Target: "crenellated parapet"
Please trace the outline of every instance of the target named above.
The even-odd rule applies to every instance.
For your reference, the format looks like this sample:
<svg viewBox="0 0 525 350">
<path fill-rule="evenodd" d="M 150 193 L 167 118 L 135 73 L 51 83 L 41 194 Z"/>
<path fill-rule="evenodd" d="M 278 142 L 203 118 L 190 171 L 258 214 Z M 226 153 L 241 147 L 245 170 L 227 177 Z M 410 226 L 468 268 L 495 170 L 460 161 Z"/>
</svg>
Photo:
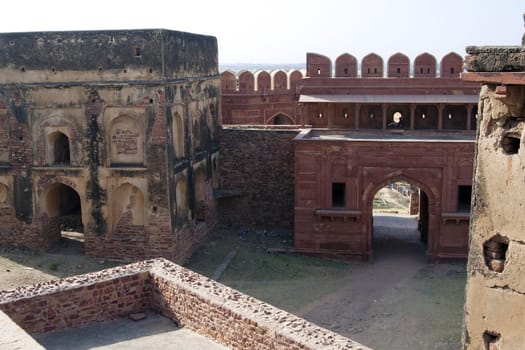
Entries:
<svg viewBox="0 0 525 350">
<path fill-rule="evenodd" d="M 261 70 L 253 72 L 246 70 L 242 70 L 236 73 L 230 70 L 227 70 L 221 73 L 221 88 L 222 92 L 227 94 L 231 93 L 246 94 L 256 93 L 257 94 L 274 94 L 291 93 L 293 94 L 297 92 L 297 84 L 303 77 L 303 73 L 298 70 L 291 70 L 287 71 L 278 69 L 273 71 Z"/>
<path fill-rule="evenodd" d="M 396 53 L 388 58 L 386 66 L 386 77 L 385 74 L 385 67 L 383 58 L 375 53 L 371 53 L 363 57 L 359 65 L 357 58 L 350 54 L 345 53 L 336 58 L 334 71 L 332 71 L 332 62 L 329 57 L 314 53 L 307 53 L 307 58 L 306 77 L 315 78 L 408 78 L 458 78 L 463 69 L 463 59 L 459 54 L 452 52 L 442 57 L 440 63 L 439 77 L 437 74 L 437 64 L 436 58 L 428 53 L 422 53 L 415 58 L 412 66 L 409 57 L 402 53 Z"/>
</svg>

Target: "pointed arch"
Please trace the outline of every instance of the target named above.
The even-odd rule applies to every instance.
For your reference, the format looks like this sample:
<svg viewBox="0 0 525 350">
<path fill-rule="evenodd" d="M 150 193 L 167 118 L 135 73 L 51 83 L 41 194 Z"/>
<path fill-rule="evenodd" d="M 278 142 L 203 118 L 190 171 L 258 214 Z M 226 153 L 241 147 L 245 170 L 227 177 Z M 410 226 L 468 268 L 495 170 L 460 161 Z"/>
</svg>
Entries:
<svg viewBox="0 0 525 350">
<path fill-rule="evenodd" d="M 237 80 L 236 76 L 234 72 L 229 70 L 227 70 L 221 73 L 221 91 L 224 93 L 232 93 L 236 91 L 237 89 Z"/>
<path fill-rule="evenodd" d="M 238 81 L 239 86 L 237 90 L 241 93 L 253 93 L 254 89 L 254 75 L 249 71 L 244 70 L 239 72 Z"/>
<path fill-rule="evenodd" d="M 273 115 L 267 120 L 266 124 L 269 125 L 273 124 L 274 125 L 294 125 L 295 123 L 294 119 L 291 116 L 284 112 L 278 112 Z"/>
</svg>

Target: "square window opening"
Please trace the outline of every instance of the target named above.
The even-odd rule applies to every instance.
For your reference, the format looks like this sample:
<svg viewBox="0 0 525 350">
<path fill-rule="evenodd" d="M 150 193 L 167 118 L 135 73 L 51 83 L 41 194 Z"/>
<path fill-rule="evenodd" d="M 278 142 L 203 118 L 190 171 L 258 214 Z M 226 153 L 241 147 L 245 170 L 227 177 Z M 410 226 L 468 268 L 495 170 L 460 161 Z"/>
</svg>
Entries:
<svg viewBox="0 0 525 350">
<path fill-rule="evenodd" d="M 344 208 L 345 206 L 345 183 L 333 183 L 332 186 L 332 207 L 337 208 L 335 207 Z"/>
</svg>

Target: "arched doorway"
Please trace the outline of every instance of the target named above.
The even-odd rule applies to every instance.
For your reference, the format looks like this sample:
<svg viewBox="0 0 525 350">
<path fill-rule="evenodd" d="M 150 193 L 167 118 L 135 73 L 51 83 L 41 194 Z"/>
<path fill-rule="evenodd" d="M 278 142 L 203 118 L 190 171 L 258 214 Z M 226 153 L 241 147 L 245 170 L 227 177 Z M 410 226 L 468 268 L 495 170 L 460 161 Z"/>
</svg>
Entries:
<svg viewBox="0 0 525 350">
<path fill-rule="evenodd" d="M 287 115 L 283 113 L 279 113 L 275 115 L 270 121 L 273 125 L 287 125 L 294 124 L 291 118 Z"/>
<path fill-rule="evenodd" d="M 49 220 L 47 236 L 59 242 L 67 247 L 73 246 L 83 252 L 84 234 L 84 230 L 82 220 L 82 210 L 80 197 L 76 191 L 71 187 L 61 183 L 57 183 L 50 186 L 47 191 L 45 197 L 45 206 Z"/>
<path fill-rule="evenodd" d="M 399 180 L 379 187 L 373 195 L 371 206 L 370 245 L 375 259 L 389 258 L 402 256 L 406 258 L 426 259 L 429 230 L 429 198 L 426 192 L 421 187 L 406 181 Z"/>
</svg>

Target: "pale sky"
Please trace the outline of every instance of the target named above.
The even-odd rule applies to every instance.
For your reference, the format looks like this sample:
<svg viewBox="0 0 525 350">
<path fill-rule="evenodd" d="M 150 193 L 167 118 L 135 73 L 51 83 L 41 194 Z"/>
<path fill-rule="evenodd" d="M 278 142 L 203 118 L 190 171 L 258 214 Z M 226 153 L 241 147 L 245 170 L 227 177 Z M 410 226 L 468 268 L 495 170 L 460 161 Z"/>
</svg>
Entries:
<svg viewBox="0 0 525 350">
<path fill-rule="evenodd" d="M 523 14 L 525 10 L 525 1 L 521 0 L 339 0 L 262 0 L 258 1 L 208 0 L 134 1 L 96 0 L 84 1 L 29 0 L 3 2 L 0 32 L 163 28 L 216 36 L 219 44 L 219 63 L 305 63 L 306 52 L 315 52 L 329 57 L 333 60 L 342 53 L 349 52 L 360 60 L 368 53 L 375 52 L 381 55 L 386 61 L 390 55 L 401 51 L 413 60 L 419 53 L 428 52 L 436 56 L 439 61 L 444 54 L 454 50 L 463 56 L 467 45 L 521 45 L 521 39 L 524 32 Z"/>
</svg>

